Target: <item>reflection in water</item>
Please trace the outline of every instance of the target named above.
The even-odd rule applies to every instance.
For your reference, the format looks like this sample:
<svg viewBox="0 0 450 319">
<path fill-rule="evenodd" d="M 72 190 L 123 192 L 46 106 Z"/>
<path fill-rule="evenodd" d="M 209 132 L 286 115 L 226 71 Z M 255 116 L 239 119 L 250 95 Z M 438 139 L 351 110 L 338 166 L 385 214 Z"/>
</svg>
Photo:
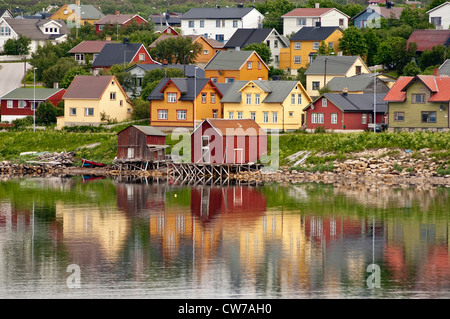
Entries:
<svg viewBox="0 0 450 319">
<path fill-rule="evenodd" d="M 443 188 L 428 191 L 380 189 L 350 189 L 313 184 L 281 186 L 180 187 L 161 182 L 130 184 L 107 179 L 57 178 L 53 179 L 21 179 L 0 181 L 0 297 L 102 297 L 205 298 L 228 297 L 236 298 L 363 297 L 449 297 L 450 279 L 448 234 L 449 216 L 449 191 Z M 79 264 L 82 274 L 82 289 L 68 289 L 66 283 L 69 264 Z M 381 289 L 367 288 L 367 266 L 373 263 L 381 268 Z"/>
</svg>

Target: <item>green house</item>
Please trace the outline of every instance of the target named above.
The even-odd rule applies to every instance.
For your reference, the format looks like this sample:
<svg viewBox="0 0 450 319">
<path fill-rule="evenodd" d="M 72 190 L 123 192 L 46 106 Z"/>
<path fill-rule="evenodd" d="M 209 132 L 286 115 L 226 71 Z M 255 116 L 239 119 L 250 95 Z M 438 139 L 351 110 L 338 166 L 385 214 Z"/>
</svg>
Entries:
<svg viewBox="0 0 450 319">
<path fill-rule="evenodd" d="M 414 77 L 408 76 L 400 77 L 393 86 L 384 99 L 388 104 L 388 131 L 450 131 L 450 112 L 449 108 L 450 96 L 450 77 L 446 76 L 432 75 L 419 75 Z"/>
</svg>

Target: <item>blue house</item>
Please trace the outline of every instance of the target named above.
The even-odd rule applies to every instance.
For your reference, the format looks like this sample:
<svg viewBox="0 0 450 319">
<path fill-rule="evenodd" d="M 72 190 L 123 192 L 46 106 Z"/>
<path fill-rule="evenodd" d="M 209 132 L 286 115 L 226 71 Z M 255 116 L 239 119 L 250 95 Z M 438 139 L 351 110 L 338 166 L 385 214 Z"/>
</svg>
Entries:
<svg viewBox="0 0 450 319">
<path fill-rule="evenodd" d="M 405 7 L 395 7 L 391 5 L 384 7 L 380 7 L 376 5 L 370 5 L 364 10 L 359 13 L 352 18 L 351 19 L 357 28 L 369 27 L 373 28 L 374 27 L 380 27 L 380 19 L 382 18 L 387 19 L 392 18 L 399 19 L 400 15 L 404 8 Z"/>
</svg>

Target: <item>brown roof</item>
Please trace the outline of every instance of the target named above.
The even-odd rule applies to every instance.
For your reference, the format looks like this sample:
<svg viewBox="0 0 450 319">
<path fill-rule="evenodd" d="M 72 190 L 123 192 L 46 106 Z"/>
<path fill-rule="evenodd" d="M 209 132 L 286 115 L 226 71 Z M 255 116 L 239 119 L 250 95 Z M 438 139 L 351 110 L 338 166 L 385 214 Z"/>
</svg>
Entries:
<svg viewBox="0 0 450 319">
<path fill-rule="evenodd" d="M 385 7 L 378 7 L 377 10 L 379 9 L 381 11 L 379 11 L 381 15 L 387 18 L 388 18 L 392 17 L 391 16 L 392 13 L 396 19 L 399 19 L 401 14 L 405 7 L 393 7 L 389 8 Z"/>
<path fill-rule="evenodd" d="M 415 30 L 408 39 L 407 44 L 412 42 L 416 42 L 417 46 L 417 51 L 431 50 L 433 46 L 439 45 L 443 45 L 447 47 L 449 46 L 450 34 L 450 30 Z"/>
<path fill-rule="evenodd" d="M 297 8 L 283 15 L 282 17 L 317 17 L 322 15 L 328 12 L 328 11 L 335 10 L 332 8 Z"/>
<path fill-rule="evenodd" d="M 110 41 L 84 41 L 79 44 L 70 50 L 68 53 L 72 54 L 75 53 L 99 53 L 103 48 L 106 43 L 110 43 Z"/>
<path fill-rule="evenodd" d="M 262 135 L 266 135 L 265 131 L 252 119 L 207 119 L 211 126 L 218 130 L 221 135 L 224 136 L 230 135 L 241 136 L 247 135 L 248 136 Z"/>
<path fill-rule="evenodd" d="M 212 48 L 222 48 L 224 45 L 224 43 L 217 41 L 213 39 L 207 39 L 200 35 L 184 35 L 184 37 L 189 37 L 192 39 L 193 43 L 197 38 L 201 37 L 205 38 L 203 39 L 210 44 Z M 151 44 L 149 46 L 150 49 L 156 47 L 156 44 L 161 41 L 163 41 L 171 37 L 177 37 L 182 35 L 163 34 L 160 36 Z"/>
<path fill-rule="evenodd" d="M 99 99 L 102 97 L 103 93 L 109 84 L 115 77 L 113 76 L 101 76 L 81 75 L 77 75 L 72 82 L 68 88 L 67 91 L 63 97 L 63 99 Z M 116 81 L 119 86 L 120 84 Z"/>
<path fill-rule="evenodd" d="M 94 24 L 116 24 L 116 23 L 120 25 L 123 24 L 134 17 L 138 15 L 134 14 L 121 14 L 117 15 L 111 14 L 112 15 L 107 15 L 101 19 L 95 22 Z"/>
</svg>

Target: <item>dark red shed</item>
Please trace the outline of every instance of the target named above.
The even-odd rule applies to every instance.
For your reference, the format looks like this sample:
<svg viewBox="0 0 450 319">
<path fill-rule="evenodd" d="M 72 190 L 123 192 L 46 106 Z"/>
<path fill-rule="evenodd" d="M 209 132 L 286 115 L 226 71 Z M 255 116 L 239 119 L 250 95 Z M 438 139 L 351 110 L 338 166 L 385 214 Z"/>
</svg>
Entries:
<svg viewBox="0 0 450 319">
<path fill-rule="evenodd" d="M 117 133 L 118 137 L 117 148 L 117 160 L 138 161 L 161 161 L 165 160 L 166 153 L 165 150 L 168 146 L 166 144 L 166 134 L 151 126 L 144 126 L 132 125 Z"/>
<path fill-rule="evenodd" d="M 261 156 L 267 153 L 267 135 L 263 129 L 252 119 L 205 119 L 194 131 L 191 135 L 191 159 L 193 163 L 218 163 L 241 164 L 255 163 Z"/>
</svg>

